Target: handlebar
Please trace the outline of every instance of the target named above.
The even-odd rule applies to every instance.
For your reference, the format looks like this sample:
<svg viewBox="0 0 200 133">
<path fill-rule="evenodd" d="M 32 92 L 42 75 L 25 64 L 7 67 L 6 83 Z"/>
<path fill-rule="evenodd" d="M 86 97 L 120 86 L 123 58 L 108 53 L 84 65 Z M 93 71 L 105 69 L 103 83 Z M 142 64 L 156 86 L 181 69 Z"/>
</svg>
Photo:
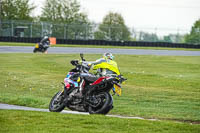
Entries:
<svg viewBox="0 0 200 133">
<path fill-rule="evenodd" d="M 77 65 L 79 64 L 78 60 L 73 60 L 72 59 L 71 64 L 76 66 Z M 85 61 L 86 61 L 84 58 L 83 53 L 80 53 L 81 60 L 82 60 L 81 64 Z"/>
<path fill-rule="evenodd" d="M 79 64 L 78 60 L 73 60 L 72 59 L 71 64 L 77 66 Z"/>
<path fill-rule="evenodd" d="M 83 53 L 80 53 L 80 58 L 81 56 L 82 61 L 86 61 L 83 56 Z"/>
</svg>

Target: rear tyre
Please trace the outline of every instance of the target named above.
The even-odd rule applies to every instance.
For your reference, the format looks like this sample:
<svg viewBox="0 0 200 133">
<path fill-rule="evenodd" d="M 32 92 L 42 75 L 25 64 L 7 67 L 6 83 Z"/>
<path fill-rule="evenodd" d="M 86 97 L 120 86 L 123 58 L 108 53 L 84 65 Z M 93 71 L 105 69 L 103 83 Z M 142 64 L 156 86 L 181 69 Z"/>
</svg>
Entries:
<svg viewBox="0 0 200 133">
<path fill-rule="evenodd" d="M 65 108 L 65 104 L 63 103 L 64 97 L 64 93 L 63 92 L 59 92 L 54 95 L 54 96 L 51 100 L 49 106 L 49 111 L 52 112 L 60 112 Z"/>
<path fill-rule="evenodd" d="M 108 113 L 112 108 L 111 109 L 112 105 L 112 99 L 109 93 L 105 92 L 102 92 L 96 95 L 94 96 L 99 99 L 99 102 L 97 107 L 95 107 L 89 106 L 89 113 L 92 114 L 104 114 L 104 115 Z"/>
</svg>

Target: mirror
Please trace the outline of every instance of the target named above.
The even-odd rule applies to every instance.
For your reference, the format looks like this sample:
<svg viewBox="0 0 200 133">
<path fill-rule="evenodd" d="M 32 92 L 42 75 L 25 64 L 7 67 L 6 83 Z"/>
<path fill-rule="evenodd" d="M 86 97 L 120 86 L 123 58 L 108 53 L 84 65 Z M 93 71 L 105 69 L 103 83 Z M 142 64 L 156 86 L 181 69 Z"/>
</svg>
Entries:
<svg viewBox="0 0 200 133">
<path fill-rule="evenodd" d="M 83 53 L 80 53 L 80 56 L 83 61 L 85 61 L 85 59 L 83 57 Z"/>
<path fill-rule="evenodd" d="M 83 58 L 83 53 L 80 53 L 80 57 Z"/>
</svg>

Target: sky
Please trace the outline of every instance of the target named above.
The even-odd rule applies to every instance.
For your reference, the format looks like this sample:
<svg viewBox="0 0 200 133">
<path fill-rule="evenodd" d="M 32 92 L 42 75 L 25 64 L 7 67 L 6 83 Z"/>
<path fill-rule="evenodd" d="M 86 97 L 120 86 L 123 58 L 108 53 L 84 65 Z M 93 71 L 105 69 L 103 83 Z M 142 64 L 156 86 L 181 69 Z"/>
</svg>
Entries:
<svg viewBox="0 0 200 133">
<path fill-rule="evenodd" d="M 200 19 L 200 0 L 78 0 L 81 5 L 81 11 L 85 12 L 90 20 L 97 23 L 101 23 L 104 17 L 110 12 L 115 12 L 120 13 L 123 17 L 127 26 L 137 31 L 141 31 L 141 30 L 152 33 L 156 33 L 162 35 L 172 33 L 185 33 L 189 32 L 192 26 L 196 20 Z M 38 5 L 33 14 L 41 14 L 41 8 L 45 0 L 32 0 L 35 5 Z"/>
</svg>

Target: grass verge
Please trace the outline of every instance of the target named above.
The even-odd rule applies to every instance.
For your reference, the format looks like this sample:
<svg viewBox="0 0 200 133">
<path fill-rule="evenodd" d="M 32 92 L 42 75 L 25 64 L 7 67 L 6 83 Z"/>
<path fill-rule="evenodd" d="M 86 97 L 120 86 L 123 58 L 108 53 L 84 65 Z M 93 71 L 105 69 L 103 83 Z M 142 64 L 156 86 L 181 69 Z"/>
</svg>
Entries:
<svg viewBox="0 0 200 133">
<path fill-rule="evenodd" d="M 64 132 L 77 133 L 131 133 L 135 132 L 140 133 L 151 133 L 149 132 L 158 133 L 199 133 L 200 129 L 200 125 L 193 125 L 182 123 L 176 123 L 168 121 L 152 121 L 140 120 L 128 119 L 112 118 L 104 116 L 98 115 L 78 115 L 66 114 L 52 113 L 42 112 L 22 111 L 0 110 L 0 132 L 13 133 L 13 132 L 18 133 L 24 132 L 31 133 L 53 133 L 57 132 L 58 133 Z"/>
<path fill-rule="evenodd" d="M 130 55 L 115 55 L 117 63 L 120 68 L 121 72 L 128 80 L 123 86 L 122 97 L 114 96 L 114 109 L 109 113 L 128 116 L 138 116 L 148 118 L 169 119 L 200 121 L 200 63 L 200 57 L 164 56 L 154 56 L 150 55 L 146 56 Z M 42 54 L 31 54 L 0 54 L 0 102 L 42 108 L 48 108 L 49 101 L 55 93 L 59 91 L 62 87 L 61 83 L 69 70 L 74 67 L 69 62 L 73 59 L 79 59 L 79 55 L 71 54 L 48 54 L 50 55 Z M 85 55 L 85 58 L 90 61 L 95 60 L 101 57 L 101 55 Z"/>
</svg>

